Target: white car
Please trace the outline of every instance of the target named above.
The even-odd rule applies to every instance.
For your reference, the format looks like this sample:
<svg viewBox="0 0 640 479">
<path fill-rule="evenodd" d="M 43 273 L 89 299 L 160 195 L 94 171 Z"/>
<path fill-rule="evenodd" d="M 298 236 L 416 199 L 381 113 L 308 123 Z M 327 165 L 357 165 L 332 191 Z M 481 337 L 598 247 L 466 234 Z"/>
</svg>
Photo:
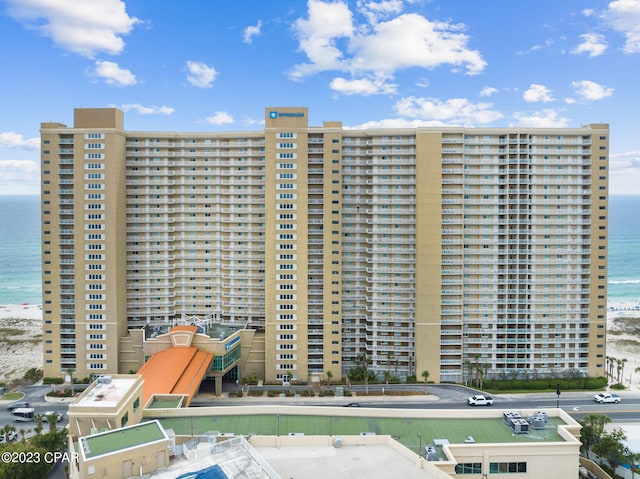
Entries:
<svg viewBox="0 0 640 479">
<path fill-rule="evenodd" d="M 10 431 L 8 436 L 9 442 L 13 442 L 14 441 L 18 438 L 18 433 L 15 431 Z M 6 438 L 5 434 L 0 434 L 0 443 L 4 443 Z"/>
<path fill-rule="evenodd" d="M 48 422 L 48 417 L 54 414 L 55 414 L 57 418 L 57 422 L 58 422 L 62 421 L 63 417 L 63 413 L 52 411 L 47 411 L 43 413 L 42 412 L 43 420 L 43 421 Z"/>
<path fill-rule="evenodd" d="M 468 398 L 468 404 L 472 406 L 489 406 L 493 405 L 493 400 L 491 397 L 482 395 L 475 395 Z"/>
<path fill-rule="evenodd" d="M 599 393 L 594 396 L 594 401 L 600 403 L 600 404 L 607 403 L 619 403 L 621 400 L 620 396 L 616 395 L 617 394 L 603 393 Z"/>
</svg>

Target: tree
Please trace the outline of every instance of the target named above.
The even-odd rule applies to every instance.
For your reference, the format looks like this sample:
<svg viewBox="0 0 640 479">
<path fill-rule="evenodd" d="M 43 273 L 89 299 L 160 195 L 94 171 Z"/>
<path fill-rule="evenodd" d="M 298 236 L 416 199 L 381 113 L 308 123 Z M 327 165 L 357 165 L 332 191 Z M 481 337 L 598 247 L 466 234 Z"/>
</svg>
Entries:
<svg viewBox="0 0 640 479">
<path fill-rule="evenodd" d="M 369 375 L 368 370 L 369 358 L 368 358 L 366 353 L 362 353 L 357 356 L 357 362 L 359 366 L 361 363 L 364 370 L 365 392 L 368 396 L 368 385 Z"/>
<path fill-rule="evenodd" d="M 12 425 L 11 424 L 7 424 L 1 428 L 0 427 L 0 432 L 3 436 L 4 434 L 5 442 L 7 445 L 10 441 L 10 438 L 11 434 L 16 432 L 16 428 Z"/>
<path fill-rule="evenodd" d="M 36 433 L 36 435 L 40 435 L 43 429 L 43 425 L 44 415 L 40 413 L 36 413 L 38 414 L 35 414 L 34 418 L 36 422 L 36 426 L 34 429 Z"/>
<path fill-rule="evenodd" d="M 596 444 L 594 444 L 592 448 L 593 452 L 607 460 L 610 467 L 614 470 L 620 465 L 624 463 L 630 452 L 624 444 L 624 442 L 627 438 L 624 432 L 621 429 L 617 428 L 610 433 L 603 433 Z"/>
<path fill-rule="evenodd" d="M 611 418 L 605 415 L 591 414 L 584 417 L 580 423 L 582 425 L 581 434 L 581 443 L 582 441 L 581 449 L 586 457 L 589 453 L 593 445 L 597 443 L 601 435 L 603 434 L 605 425 L 611 422 Z"/>
<path fill-rule="evenodd" d="M 390 372 L 388 371 L 384 371 L 383 373 L 383 377 L 386 385 L 387 387 L 392 376 Z"/>
<path fill-rule="evenodd" d="M 428 379 L 430 375 L 429 371 L 427 370 L 423 370 L 421 374 L 424 380 L 424 391 L 426 395 L 427 393 L 427 389 Z"/>
<path fill-rule="evenodd" d="M 21 441 L 24 443 L 26 439 L 26 432 L 25 428 L 20 428 L 19 431 L 19 433 L 21 437 Z"/>
<path fill-rule="evenodd" d="M 54 412 L 51 412 L 53 413 L 47 415 L 46 418 L 49 424 L 49 431 L 51 432 L 55 432 L 57 428 L 57 424 L 59 417 L 58 413 Z"/>
<path fill-rule="evenodd" d="M 74 371 L 73 368 L 68 368 L 66 371 L 70 378 L 71 390 L 71 395 L 72 397 L 75 396 L 74 385 L 74 380 L 73 375 Z"/>
<path fill-rule="evenodd" d="M 332 381 L 333 377 L 333 375 L 332 371 L 327 371 L 326 376 L 327 374 L 327 383 L 330 385 Z"/>
<path fill-rule="evenodd" d="M 639 472 L 640 468 L 636 466 L 640 460 L 640 454 L 638 453 L 629 452 L 629 453 L 626 459 L 626 463 L 629 464 L 631 472 L 632 472 L 632 479 L 634 479 L 636 474 L 634 473 Z"/>
<path fill-rule="evenodd" d="M 474 376 L 475 367 L 474 364 L 469 360 L 465 360 L 464 363 L 467 369 L 468 381 L 469 386 L 473 388 L 474 380 L 473 382 Z"/>
</svg>

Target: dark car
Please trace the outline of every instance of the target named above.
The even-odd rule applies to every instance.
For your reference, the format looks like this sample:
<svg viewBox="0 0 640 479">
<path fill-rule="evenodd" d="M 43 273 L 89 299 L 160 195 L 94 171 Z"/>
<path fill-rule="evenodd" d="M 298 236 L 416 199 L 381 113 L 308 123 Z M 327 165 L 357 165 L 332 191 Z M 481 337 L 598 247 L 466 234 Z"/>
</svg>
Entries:
<svg viewBox="0 0 640 479">
<path fill-rule="evenodd" d="M 356 402 L 351 402 L 353 403 L 349 403 L 344 406 L 346 407 L 360 407 L 360 404 Z"/>
<path fill-rule="evenodd" d="M 14 409 L 21 408 L 27 408 L 31 405 L 28 402 L 24 401 L 18 401 L 20 402 L 15 402 L 9 405 L 7 408 L 8 411 L 13 411 Z"/>
</svg>

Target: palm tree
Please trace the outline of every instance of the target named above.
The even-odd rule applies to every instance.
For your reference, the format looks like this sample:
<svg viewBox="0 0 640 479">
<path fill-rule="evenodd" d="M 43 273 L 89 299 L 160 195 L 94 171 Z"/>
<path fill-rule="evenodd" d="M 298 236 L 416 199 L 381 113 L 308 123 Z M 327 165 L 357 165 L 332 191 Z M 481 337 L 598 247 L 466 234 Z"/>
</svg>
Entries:
<svg viewBox="0 0 640 479">
<path fill-rule="evenodd" d="M 424 391 L 426 395 L 427 393 L 427 389 L 428 379 L 430 374 L 428 370 L 423 370 L 421 374 L 424 380 Z"/>
<path fill-rule="evenodd" d="M 388 387 L 389 381 L 392 375 L 391 374 L 389 371 L 384 371 L 383 373 L 383 377 L 385 381 L 386 386 Z"/>
<path fill-rule="evenodd" d="M 53 413 L 47 415 L 46 418 L 49 424 L 49 428 L 50 432 L 55 432 L 57 428 L 57 424 L 59 417 L 58 413 L 54 412 L 51 412 Z"/>
<path fill-rule="evenodd" d="M 587 457 L 588 457 L 591 448 L 598 440 L 603 433 L 605 425 L 611 422 L 611 418 L 605 415 L 593 414 L 589 414 L 583 418 L 580 422 L 582 426 L 581 433 L 582 449 Z"/>
<path fill-rule="evenodd" d="M 19 431 L 19 433 L 21 437 L 21 440 L 24 444 L 25 440 L 26 432 L 25 428 L 20 428 Z"/>
<path fill-rule="evenodd" d="M 36 428 L 35 426 L 34 430 L 36 433 L 36 435 L 40 435 L 42 431 L 43 427 L 43 422 L 44 418 L 43 414 L 39 413 L 35 414 L 34 418 L 36 422 Z"/>
<path fill-rule="evenodd" d="M 74 391 L 74 385 L 73 372 L 74 372 L 73 368 L 68 368 L 66 371 L 70 378 L 71 390 L 71 395 L 72 397 L 75 396 Z"/>
<path fill-rule="evenodd" d="M 465 362 L 464 363 L 467 369 L 468 379 L 469 386 L 473 387 L 474 383 L 474 374 L 476 370 L 476 368 L 474 364 L 469 360 L 465 360 Z"/>
<path fill-rule="evenodd" d="M 369 360 L 366 353 L 362 353 L 357 356 L 357 362 L 359 366 L 362 363 L 364 371 L 365 390 L 365 394 L 369 395 L 368 394 L 368 368 Z"/>
<path fill-rule="evenodd" d="M 620 383 L 621 381 L 621 373 L 623 365 L 623 363 L 621 359 L 615 359 L 616 365 L 616 377 L 617 383 Z"/>
<path fill-rule="evenodd" d="M 14 431 L 15 433 L 16 429 L 13 425 L 7 423 L 4 427 L 0 428 L 0 433 L 4 434 L 5 442 L 8 444 L 10 440 L 10 436 Z"/>
<path fill-rule="evenodd" d="M 609 364 L 609 375 L 613 380 L 613 372 L 616 360 L 614 357 L 610 357 L 608 358 Z"/>
</svg>

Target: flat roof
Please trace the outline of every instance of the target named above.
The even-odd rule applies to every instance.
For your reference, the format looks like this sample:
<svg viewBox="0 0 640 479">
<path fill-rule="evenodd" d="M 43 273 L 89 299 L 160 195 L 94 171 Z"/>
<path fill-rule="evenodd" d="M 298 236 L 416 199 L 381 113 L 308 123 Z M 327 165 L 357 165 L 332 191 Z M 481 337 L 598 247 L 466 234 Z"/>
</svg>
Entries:
<svg viewBox="0 0 640 479">
<path fill-rule="evenodd" d="M 158 422 L 154 420 L 127 427 L 83 437 L 79 438 L 79 449 L 83 451 L 85 458 L 89 459 L 143 445 L 159 441 L 164 439 L 168 439 L 163 429 Z"/>
<path fill-rule="evenodd" d="M 409 479 L 426 479 L 435 477 L 430 471 L 420 468 L 411 460 L 401 455 L 392 448 L 386 445 L 370 445 L 344 446 L 338 448 L 330 446 L 323 446 L 255 447 L 256 450 L 282 478 L 296 478 L 315 479 L 336 478 Z"/>
<path fill-rule="evenodd" d="M 127 395 L 139 379 L 138 377 L 132 377 L 130 378 L 111 378 L 108 383 L 101 382 L 101 377 L 91 386 L 86 395 L 82 396 L 78 401 L 72 404 L 72 406 L 95 407 L 115 407 L 123 397 Z"/>
<path fill-rule="evenodd" d="M 451 444 L 464 444 L 471 437 L 475 443 L 510 443 L 567 442 L 558 432 L 558 426 L 566 424 L 560 417 L 549 417 L 546 426 L 540 429 L 529 428 L 528 434 L 515 434 L 513 430 L 503 422 L 502 417 L 457 418 L 453 417 L 431 418 L 407 417 L 400 418 L 368 416 L 364 407 L 357 416 L 306 415 L 302 412 L 298 414 L 273 414 L 217 415 L 189 417 L 158 418 L 163 427 L 173 429 L 176 435 L 204 434 L 209 431 L 223 431 L 243 435 L 255 434 L 260 435 L 285 435 L 298 432 L 308 435 L 334 436 L 370 433 L 389 435 L 407 447 L 417 451 L 419 447 L 434 444 L 434 441 L 445 439 Z"/>
</svg>

